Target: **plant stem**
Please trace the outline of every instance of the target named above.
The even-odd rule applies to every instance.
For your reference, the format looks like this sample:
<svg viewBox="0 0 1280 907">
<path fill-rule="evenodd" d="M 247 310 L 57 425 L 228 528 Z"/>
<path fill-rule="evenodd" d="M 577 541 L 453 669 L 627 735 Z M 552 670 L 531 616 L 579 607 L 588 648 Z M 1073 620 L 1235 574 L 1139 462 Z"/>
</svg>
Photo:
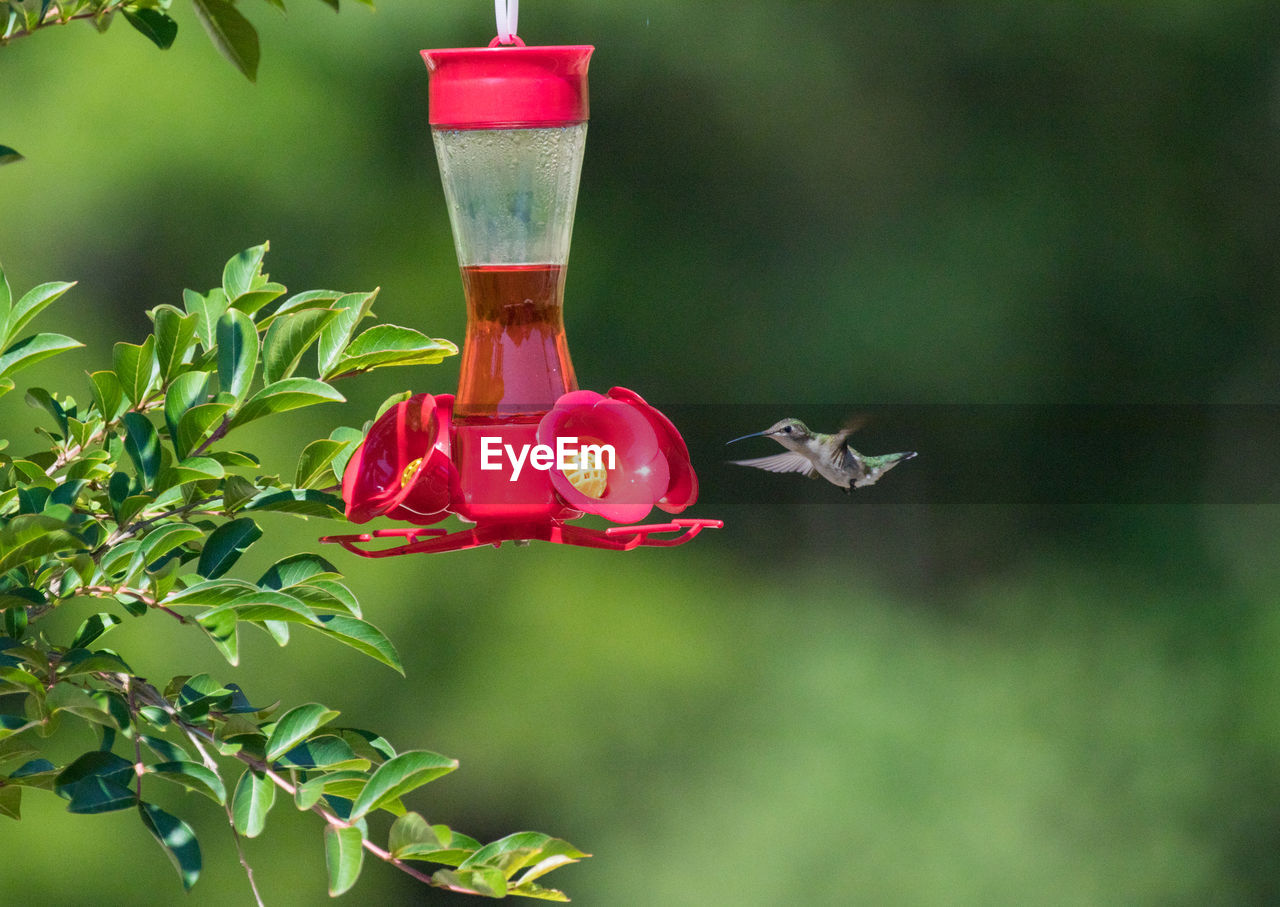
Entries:
<svg viewBox="0 0 1280 907">
<path fill-rule="evenodd" d="M 206 766 L 216 773 L 217 764 L 202 744 L 207 743 L 216 746 L 218 741 L 210 732 L 186 721 L 172 704 L 154 687 L 141 678 L 106 672 L 95 675 L 104 681 L 124 691 L 135 690 L 138 697 L 164 711 L 171 721 L 190 739 L 201 755 Z M 410 876 L 432 887 L 444 887 L 429 875 L 400 859 L 362 836 L 362 845 L 366 851 Z M 267 762 L 239 750 L 232 755 L 248 767 L 262 773 L 279 788 L 294 798 L 297 787 L 272 770 Z M 351 827 L 355 824 L 342 819 L 316 802 L 310 810 L 323 818 L 327 824 L 336 828 Z M 260 905 L 262 902 L 253 881 L 252 873 L 242 859 Z"/>
</svg>

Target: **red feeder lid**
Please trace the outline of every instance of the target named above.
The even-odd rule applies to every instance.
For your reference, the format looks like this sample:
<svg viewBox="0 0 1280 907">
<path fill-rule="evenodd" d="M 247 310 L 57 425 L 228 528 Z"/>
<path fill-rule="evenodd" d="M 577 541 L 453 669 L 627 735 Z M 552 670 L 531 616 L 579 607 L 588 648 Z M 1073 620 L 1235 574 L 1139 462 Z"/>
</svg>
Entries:
<svg viewBox="0 0 1280 907">
<path fill-rule="evenodd" d="M 588 120 L 587 68 L 594 46 L 498 46 L 483 48 L 422 50 L 429 73 L 429 117 L 432 127 L 468 129 L 563 126 Z"/>
</svg>

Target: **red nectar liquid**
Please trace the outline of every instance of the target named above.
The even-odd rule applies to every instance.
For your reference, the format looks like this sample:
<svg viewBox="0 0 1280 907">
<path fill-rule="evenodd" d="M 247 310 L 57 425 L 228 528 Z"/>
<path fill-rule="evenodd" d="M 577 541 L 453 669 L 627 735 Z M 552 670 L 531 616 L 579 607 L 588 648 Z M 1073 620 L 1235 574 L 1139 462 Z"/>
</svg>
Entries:
<svg viewBox="0 0 1280 907">
<path fill-rule="evenodd" d="M 466 266 L 461 268 L 468 318 L 455 411 L 455 418 L 482 417 L 539 416 L 549 410 L 560 396 L 578 387 L 569 355 L 562 314 L 565 268 L 558 264 Z"/>
<path fill-rule="evenodd" d="M 525 468 L 517 477 L 504 459 L 499 469 L 483 468 L 482 450 L 486 438 L 517 448 L 535 444 L 537 424 L 561 395 L 578 389 L 564 331 L 562 309 L 565 274 L 564 265 L 530 264 L 469 266 L 461 268 L 468 318 L 458 390 L 454 406 L 455 456 L 461 487 L 460 516 L 469 520 L 518 521 L 572 518 L 577 512 L 565 507 L 555 495 L 547 471 Z"/>
</svg>

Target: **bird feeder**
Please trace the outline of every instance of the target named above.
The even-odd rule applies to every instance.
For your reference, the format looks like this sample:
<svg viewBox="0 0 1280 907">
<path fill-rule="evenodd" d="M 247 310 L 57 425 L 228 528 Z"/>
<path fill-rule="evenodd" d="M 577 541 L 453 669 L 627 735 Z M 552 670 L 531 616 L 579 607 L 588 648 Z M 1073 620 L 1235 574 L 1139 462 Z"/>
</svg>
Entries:
<svg viewBox="0 0 1280 907">
<path fill-rule="evenodd" d="M 526 46 L 500 18 L 499 35 L 488 47 L 421 51 L 429 73 L 429 115 L 466 301 L 467 321 L 457 396 L 419 394 L 391 408 L 374 424 L 348 464 L 342 488 L 349 518 L 358 523 L 381 515 L 419 525 L 325 538 L 367 557 L 454 550 L 507 541 L 541 540 L 615 550 L 682 544 L 720 520 L 692 519 L 595 529 L 569 524 L 589 512 L 621 524 L 643 519 L 654 505 L 674 515 L 697 499 L 697 483 L 684 442 L 668 419 L 633 392 L 614 387 L 606 395 L 579 390 L 563 326 L 564 287 L 588 120 L 587 70 L 592 46 Z M 423 527 L 452 513 L 473 527 L 455 532 Z M 379 539 L 399 540 L 393 547 L 379 547 Z"/>
</svg>

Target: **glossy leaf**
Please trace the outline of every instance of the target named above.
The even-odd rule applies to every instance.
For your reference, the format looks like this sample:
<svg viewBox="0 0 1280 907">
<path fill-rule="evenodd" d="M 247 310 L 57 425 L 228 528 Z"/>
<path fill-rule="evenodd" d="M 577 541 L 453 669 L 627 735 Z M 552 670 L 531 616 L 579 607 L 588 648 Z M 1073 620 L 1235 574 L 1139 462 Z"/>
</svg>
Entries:
<svg viewBox="0 0 1280 907">
<path fill-rule="evenodd" d="M 354 885 L 361 871 L 363 856 L 363 835 L 358 827 L 335 827 L 329 824 L 324 830 L 329 893 L 332 898 L 344 893 Z"/>
<path fill-rule="evenodd" d="M 74 286 L 76 282 L 50 282 L 38 286 L 25 293 L 12 307 L 3 323 L 3 329 L 0 333 L 0 346 L 17 338 L 21 332 L 37 315 Z"/>
<path fill-rule="evenodd" d="M 155 354 L 155 338 L 152 334 L 141 344 L 115 343 L 113 353 L 113 367 L 125 395 L 135 406 L 140 405 L 159 378 L 159 364 Z"/>
<path fill-rule="evenodd" d="M 333 494 L 312 489 L 287 489 L 282 491 L 266 491 L 254 497 L 246 506 L 245 510 L 283 512 L 329 518 L 339 518 L 343 516 L 344 507 L 342 498 Z"/>
<path fill-rule="evenodd" d="M 230 407 L 227 403 L 211 402 L 194 406 L 184 413 L 178 423 L 178 431 L 174 446 L 180 456 L 185 457 L 198 450 L 203 443 L 219 428 Z"/>
<path fill-rule="evenodd" d="M 11 518 L 0 527 L 0 575 L 45 556 L 63 550 L 80 548 L 81 542 L 67 530 L 67 524 L 56 518 L 41 514 L 21 514 Z"/>
<path fill-rule="evenodd" d="M 255 81 L 260 53 L 257 33 L 247 19 L 227 0 L 192 0 L 198 20 L 219 52 L 234 65 L 251 81 Z"/>
<path fill-rule="evenodd" d="M 71 648 L 87 648 L 94 642 L 113 627 L 123 622 L 120 617 L 106 612 L 98 612 L 85 619 L 78 629 L 71 643 Z"/>
<path fill-rule="evenodd" d="M 232 419 L 232 425 L 237 427 L 266 416 L 324 402 L 344 402 L 345 398 L 331 386 L 315 379 L 295 377 L 277 381 L 262 388 L 246 401 Z"/>
<path fill-rule="evenodd" d="M 230 309 L 219 319 L 216 330 L 216 340 L 218 347 L 218 376 L 222 391 L 230 394 L 237 400 L 243 400 L 247 394 L 257 366 L 259 351 L 259 340 L 256 328 L 249 316 L 237 309 Z"/>
<path fill-rule="evenodd" d="M 259 585 L 275 590 L 318 579 L 334 579 L 340 575 L 334 565 L 318 555 L 306 553 L 286 557 L 272 565 L 259 580 Z"/>
<path fill-rule="evenodd" d="M 227 796 L 225 786 L 220 776 L 214 771 L 200 763 L 186 760 L 178 760 L 152 764 L 147 767 L 147 772 L 173 782 L 207 797 L 219 804 L 224 804 Z"/>
<path fill-rule="evenodd" d="M 308 444 L 301 453 L 295 474 L 294 485 L 301 488 L 310 487 L 331 487 L 334 483 L 334 478 L 329 466 L 345 445 L 341 442 L 330 439 L 318 439 Z"/>
<path fill-rule="evenodd" d="M 250 838 L 258 836 L 264 828 L 267 815 L 274 802 L 275 787 L 272 781 L 264 774 L 247 768 L 239 780 L 234 793 L 232 805 L 233 822 L 235 829 L 243 835 Z"/>
<path fill-rule="evenodd" d="M 287 712 L 278 719 L 267 741 L 266 756 L 269 761 L 274 761 L 294 746 L 305 739 L 320 727 L 338 716 L 338 712 L 319 704 L 311 703 L 296 707 Z"/>
<path fill-rule="evenodd" d="M 144 488 L 154 488 L 162 463 L 159 437 L 150 421 L 138 412 L 132 411 L 124 413 L 123 422 L 125 433 L 125 450 L 131 459 Z"/>
<path fill-rule="evenodd" d="M 367 293 L 356 293 L 344 294 L 334 301 L 332 307 L 338 313 L 322 331 L 317 352 L 319 373 L 326 376 L 345 348 L 352 333 L 359 322 L 369 315 L 378 290 Z"/>
<path fill-rule="evenodd" d="M 339 737 L 332 735 L 321 735 L 300 742 L 280 755 L 278 760 L 282 766 L 306 769 L 323 769 L 327 771 L 344 770 L 366 771 L 371 765 L 369 760 L 357 757 L 348 743 Z"/>
<path fill-rule="evenodd" d="M 30 336 L 16 342 L 0 353 L 0 378 L 6 377 L 18 371 L 65 351 L 83 346 L 80 342 L 64 335 L 51 333 L 43 333 Z"/>
<path fill-rule="evenodd" d="M 387 665 L 403 675 L 403 667 L 393 646 L 383 633 L 371 624 L 350 616 L 335 614 L 324 614 L 319 617 L 322 632 L 355 649 Z"/>
<path fill-rule="evenodd" d="M 120 10 L 128 22 L 161 49 L 168 49 L 176 38 L 178 27 L 176 22 L 160 10 L 148 8 L 131 8 L 126 6 Z"/>
<path fill-rule="evenodd" d="M 114 371 L 98 371 L 92 373 L 90 377 L 93 399 L 98 408 L 99 413 L 105 421 L 114 421 L 126 408 L 127 402 L 119 379 Z"/>
<path fill-rule="evenodd" d="M 233 302 L 240 296 L 253 289 L 256 279 L 260 277 L 264 257 L 269 248 L 269 243 L 264 243 L 245 250 L 232 257 L 225 265 L 222 277 L 223 290 L 229 300 Z"/>
<path fill-rule="evenodd" d="M 169 305 L 161 305 L 152 312 L 155 327 L 156 353 L 162 382 L 169 382 L 178 374 L 195 341 L 198 314 L 184 313 Z"/>
<path fill-rule="evenodd" d="M 214 579 L 224 574 L 250 545 L 262 536 L 262 530 L 251 518 L 239 518 L 221 525 L 211 534 L 202 551 L 197 568 L 197 573 L 208 579 Z"/>
<path fill-rule="evenodd" d="M 353 803 L 351 811 L 351 818 L 358 818 L 395 800 L 407 793 L 457 768 L 458 764 L 456 760 L 429 751 L 408 751 L 389 760 L 377 768 L 363 790 Z"/>
<path fill-rule="evenodd" d="M 324 371 L 324 378 L 329 379 L 366 372 L 379 367 L 411 365 L 434 364 L 458 352 L 457 347 L 447 340 L 433 339 L 414 329 L 392 325 L 378 325 L 363 332 L 344 349 L 340 357 Z"/>
<path fill-rule="evenodd" d="M 549 860 L 553 862 L 534 874 L 522 877 L 521 881 L 529 881 L 560 865 L 588 856 L 564 841 L 537 832 L 521 832 L 503 838 L 481 848 L 462 864 L 461 868 L 472 868 L 478 866 L 492 866 L 500 870 L 508 879 L 521 869 L 531 864 Z"/>
<path fill-rule="evenodd" d="M 264 380 L 269 384 L 290 377 L 299 364 L 303 355 L 319 338 L 324 327 L 337 316 L 338 312 L 328 309 L 316 308 L 299 310 L 285 317 L 277 316 L 268 327 L 263 343 Z"/>
<path fill-rule="evenodd" d="M 201 851 L 194 833 L 186 822 L 149 803 L 139 803 L 139 810 L 143 823 L 165 850 L 181 879 L 184 889 L 189 890 L 198 878 L 202 867 Z"/>
<path fill-rule="evenodd" d="M 215 288 L 204 296 L 189 289 L 183 293 L 184 305 L 188 312 L 196 315 L 196 334 L 205 350 L 211 350 L 215 346 L 217 324 L 222 315 L 227 311 L 229 304 L 225 294 L 221 288 Z"/>
<path fill-rule="evenodd" d="M 502 873 L 492 868 L 483 867 L 466 870 L 440 870 L 433 874 L 433 884 L 458 892 L 498 898 L 505 897 L 508 892 L 506 880 Z"/>
<path fill-rule="evenodd" d="M 0 786 L 0 814 L 16 820 L 21 818 L 21 807 L 22 787 L 15 785 Z M 0 155 L 4 148 L 0 147 Z"/>
<path fill-rule="evenodd" d="M 218 611 L 196 617 L 198 624 L 203 628 L 210 639 L 230 665 L 235 666 L 239 665 L 238 646 L 238 618 L 234 611 Z"/>
</svg>

